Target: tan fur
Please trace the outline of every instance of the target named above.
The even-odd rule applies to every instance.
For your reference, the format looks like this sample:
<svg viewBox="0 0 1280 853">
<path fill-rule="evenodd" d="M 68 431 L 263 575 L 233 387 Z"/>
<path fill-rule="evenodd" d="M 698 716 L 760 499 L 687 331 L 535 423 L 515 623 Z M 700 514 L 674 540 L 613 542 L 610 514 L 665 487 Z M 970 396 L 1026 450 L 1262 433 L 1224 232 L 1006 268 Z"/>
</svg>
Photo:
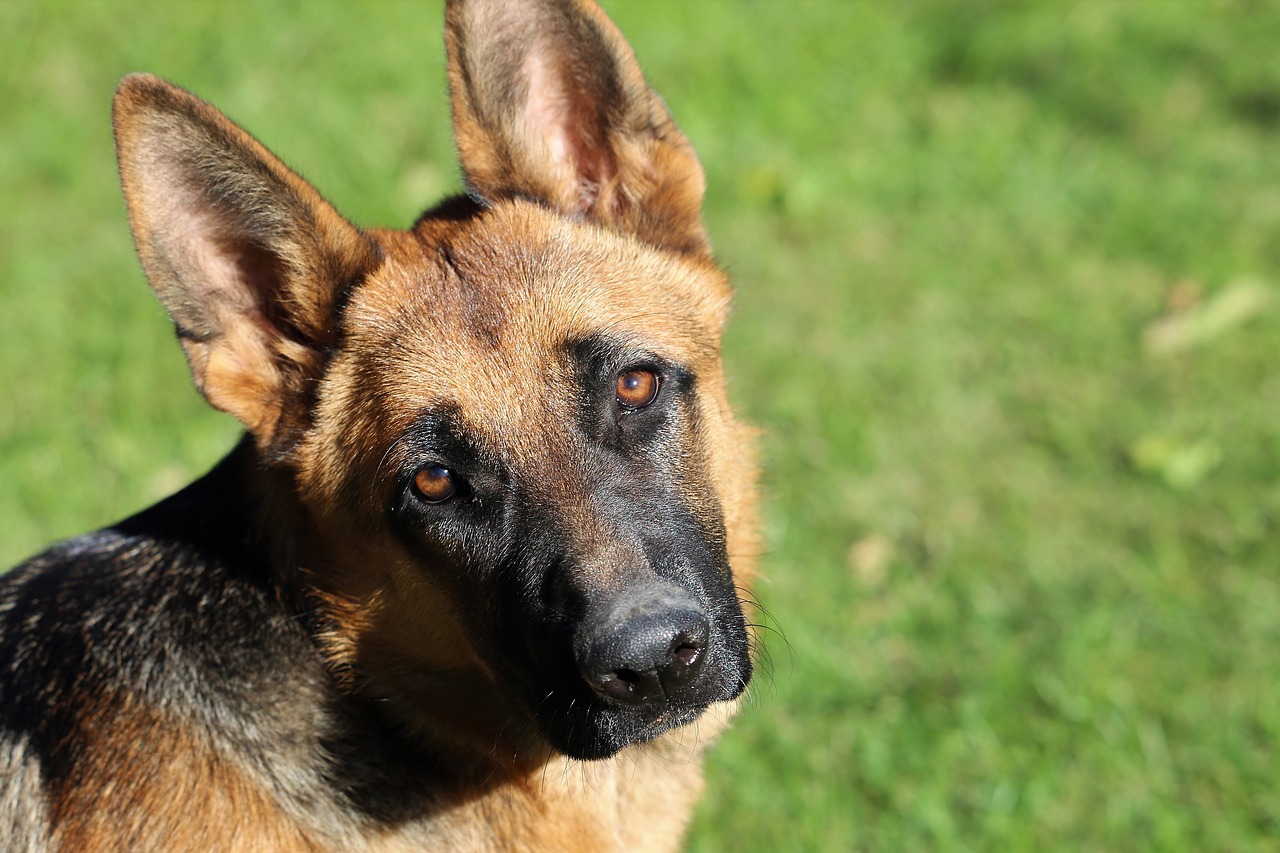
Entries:
<svg viewBox="0 0 1280 853">
<path fill-rule="evenodd" d="M 54 796 L 53 822 L 59 827 L 55 839 L 59 849 L 67 851 L 112 850 L 150 851 L 171 850 L 216 850 L 242 853 L 306 851 L 316 849 L 261 785 L 231 759 L 217 754 L 194 730 L 191 722 L 167 718 L 161 710 L 123 696 L 82 697 L 83 704 L 90 709 L 84 729 L 78 733 L 82 756 L 75 774 L 64 781 Z"/>
</svg>

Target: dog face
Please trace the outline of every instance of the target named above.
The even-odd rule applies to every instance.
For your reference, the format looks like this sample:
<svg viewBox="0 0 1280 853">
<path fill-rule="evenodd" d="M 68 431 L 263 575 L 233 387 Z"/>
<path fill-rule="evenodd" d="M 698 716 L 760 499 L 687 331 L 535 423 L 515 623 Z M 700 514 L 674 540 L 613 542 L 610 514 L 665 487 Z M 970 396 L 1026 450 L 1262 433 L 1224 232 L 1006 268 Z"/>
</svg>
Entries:
<svg viewBox="0 0 1280 853">
<path fill-rule="evenodd" d="M 115 111 L 123 181 L 143 267 L 176 323 L 198 386 L 213 404 L 239 417 L 254 437 L 265 466 L 281 473 L 296 504 L 289 547 L 326 619 L 325 649 L 351 689 L 372 692 L 407 724 L 488 750 L 520 752 L 542 741 L 575 758 L 601 758 L 695 720 L 712 703 L 736 698 L 750 679 L 747 633 L 729 558 L 751 552 L 751 467 L 724 394 L 719 349 L 729 287 L 711 260 L 699 219 L 702 171 L 617 32 L 597 8 L 584 2 L 469 0 L 448 6 L 447 29 L 456 136 L 471 194 L 427 212 L 410 232 L 358 231 L 261 146 L 207 105 L 155 78 L 131 78 L 122 85 Z"/>
<path fill-rule="evenodd" d="M 717 343 L 725 303 L 723 279 L 710 264 L 648 249 L 594 226 L 566 220 L 528 203 L 507 201 L 450 234 L 445 243 L 407 245 L 405 263 L 389 259 L 355 295 L 347 313 L 348 343 L 336 358 L 319 395 L 320 424 L 303 442 L 303 489 L 325 529 L 369 532 L 361 552 L 387 554 L 388 577 L 378 589 L 403 592 L 361 641 L 396 644 L 378 655 L 407 655 L 405 670 L 473 659 L 535 715 L 552 744 L 575 756 L 604 755 L 694 718 L 710 702 L 735 698 L 749 675 L 743 619 L 732 582 L 724 507 L 740 484 L 721 476 L 738 437 L 722 395 Z M 415 649 L 403 626 L 444 599 L 457 624 L 446 662 L 422 659 L 442 649 Z"/>
</svg>

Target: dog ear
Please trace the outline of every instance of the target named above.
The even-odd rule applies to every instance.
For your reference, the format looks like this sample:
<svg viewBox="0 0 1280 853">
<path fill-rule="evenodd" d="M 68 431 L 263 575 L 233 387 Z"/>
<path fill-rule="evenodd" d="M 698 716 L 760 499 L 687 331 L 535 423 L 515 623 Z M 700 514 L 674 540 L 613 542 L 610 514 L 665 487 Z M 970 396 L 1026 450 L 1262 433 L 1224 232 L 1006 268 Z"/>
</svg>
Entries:
<svg viewBox="0 0 1280 853">
<path fill-rule="evenodd" d="M 706 180 L 689 143 L 676 126 L 660 97 L 647 86 L 632 50 L 610 20 L 592 0 L 449 0 L 446 12 L 446 38 L 455 135 L 465 176 L 472 192 L 491 202 L 510 197 L 533 197 L 567 214 L 578 214 L 631 233 L 660 246 L 682 252 L 710 253 L 699 210 Z"/>
<path fill-rule="evenodd" d="M 305 425 L 313 383 L 323 366 L 325 348 L 336 340 L 338 303 L 347 287 L 376 265 L 376 250 L 360 231 L 343 219 L 313 188 L 215 108 L 183 90 L 149 75 L 133 75 L 123 80 L 114 99 L 113 117 L 120 173 L 137 250 L 151 286 L 172 317 L 198 389 L 214 407 L 238 417 L 264 449 L 282 451 Z"/>
</svg>

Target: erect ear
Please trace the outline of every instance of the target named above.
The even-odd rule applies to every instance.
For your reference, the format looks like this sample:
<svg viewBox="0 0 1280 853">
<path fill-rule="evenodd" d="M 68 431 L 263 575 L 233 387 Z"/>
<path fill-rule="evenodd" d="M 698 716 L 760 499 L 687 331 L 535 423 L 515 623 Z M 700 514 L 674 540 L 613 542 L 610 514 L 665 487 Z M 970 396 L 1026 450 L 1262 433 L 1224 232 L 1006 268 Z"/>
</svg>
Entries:
<svg viewBox="0 0 1280 853">
<path fill-rule="evenodd" d="M 669 249 L 695 253 L 710 252 L 699 212 L 705 184 L 703 173 L 689 143 L 676 126 L 660 97 L 647 87 L 632 50 L 609 19 L 592 0 L 449 0 L 446 12 L 446 38 L 455 135 L 466 180 L 473 192 L 489 201 L 522 196 L 540 200 L 565 213 L 583 215 Z"/>
<path fill-rule="evenodd" d="M 376 264 L 376 250 L 360 231 L 343 219 L 315 190 L 245 132 L 211 106 L 183 90 L 149 75 L 132 75 L 122 82 L 115 97 L 113 115 L 120 173 L 137 250 L 152 287 L 172 317 L 198 389 L 213 406 L 239 418 L 263 448 L 283 452 L 310 418 L 310 390 L 323 366 L 325 348 L 336 340 L 338 303 L 347 288 Z"/>
</svg>

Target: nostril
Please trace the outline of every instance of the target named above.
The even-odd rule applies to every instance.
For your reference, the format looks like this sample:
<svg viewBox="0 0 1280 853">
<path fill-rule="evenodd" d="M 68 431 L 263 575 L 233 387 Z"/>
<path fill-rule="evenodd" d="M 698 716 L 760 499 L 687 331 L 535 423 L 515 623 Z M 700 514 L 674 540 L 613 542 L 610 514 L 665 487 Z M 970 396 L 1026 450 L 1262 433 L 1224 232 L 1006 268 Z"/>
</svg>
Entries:
<svg viewBox="0 0 1280 853">
<path fill-rule="evenodd" d="M 599 691 L 604 695 L 625 702 L 632 702 L 639 679 L 637 673 L 628 669 L 623 669 L 604 675 L 597 683 Z"/>
<path fill-rule="evenodd" d="M 622 667 L 606 674 L 592 682 L 602 695 L 626 703 L 634 704 L 661 698 L 663 694 L 663 686 L 657 674 L 653 671 L 639 672 L 633 669 Z"/>
<path fill-rule="evenodd" d="M 698 632 L 694 638 L 683 632 L 672 642 L 665 665 L 657 673 L 665 692 L 669 693 L 695 677 L 702 667 L 706 637 L 704 632 Z"/>
<path fill-rule="evenodd" d="M 675 664 L 686 668 L 692 665 L 697 661 L 701 654 L 701 648 L 687 643 L 681 643 L 672 651 L 672 659 Z"/>
<path fill-rule="evenodd" d="M 636 671 L 626 668 L 621 668 L 612 674 L 615 679 L 625 684 L 632 689 L 641 682 L 640 675 Z"/>
</svg>

